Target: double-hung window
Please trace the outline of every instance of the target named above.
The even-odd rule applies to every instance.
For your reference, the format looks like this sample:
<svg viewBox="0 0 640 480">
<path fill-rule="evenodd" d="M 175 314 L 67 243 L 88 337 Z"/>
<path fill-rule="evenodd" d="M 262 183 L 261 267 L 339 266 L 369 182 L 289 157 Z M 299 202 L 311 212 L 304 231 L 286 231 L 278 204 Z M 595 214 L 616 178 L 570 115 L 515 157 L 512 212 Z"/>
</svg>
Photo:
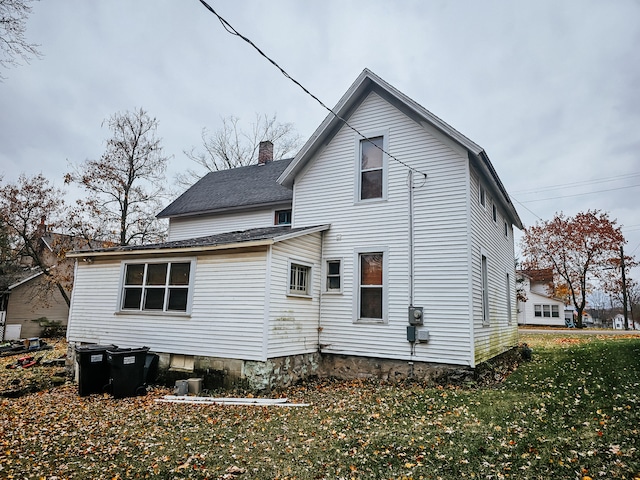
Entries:
<svg viewBox="0 0 640 480">
<path fill-rule="evenodd" d="M 358 314 L 358 320 L 382 322 L 385 320 L 385 311 L 384 252 L 366 252 L 358 255 L 359 269 Z"/>
<path fill-rule="evenodd" d="M 177 261 L 175 262 L 141 263 L 128 263 L 124 265 L 124 274 L 121 307 L 121 311 L 183 312 L 188 311 L 191 283 L 192 261 Z"/>
<path fill-rule="evenodd" d="M 482 321 L 483 325 L 487 326 L 490 322 L 489 311 L 488 270 L 488 263 L 486 255 L 481 255 L 481 271 L 482 293 Z"/>
<path fill-rule="evenodd" d="M 379 136 L 360 140 L 359 145 L 359 200 L 383 199 L 385 195 L 385 190 L 384 186 L 385 178 L 384 136 Z"/>
<path fill-rule="evenodd" d="M 342 293 L 342 263 L 341 259 L 327 259 L 325 265 L 326 270 L 325 275 L 326 279 L 325 292 L 328 293 Z"/>
</svg>

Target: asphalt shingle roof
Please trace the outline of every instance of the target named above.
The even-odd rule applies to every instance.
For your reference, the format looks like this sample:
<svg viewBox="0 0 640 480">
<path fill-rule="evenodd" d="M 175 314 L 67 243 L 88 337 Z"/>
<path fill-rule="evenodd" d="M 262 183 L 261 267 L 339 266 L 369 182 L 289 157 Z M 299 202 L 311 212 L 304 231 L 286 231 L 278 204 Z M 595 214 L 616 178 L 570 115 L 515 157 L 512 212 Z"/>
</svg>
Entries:
<svg viewBox="0 0 640 480">
<path fill-rule="evenodd" d="M 303 234 L 307 231 L 317 231 L 318 227 L 325 229 L 329 226 L 322 227 L 316 226 L 292 228 L 289 226 L 271 226 L 224 233 L 209 236 L 152 244 L 120 246 L 116 247 L 91 250 L 90 252 L 74 252 L 74 254 L 85 253 L 129 252 L 137 251 L 171 249 L 201 247 L 209 247 L 234 244 L 264 240 L 275 239 L 284 235 L 294 234 Z"/>
<path fill-rule="evenodd" d="M 253 206 L 265 206 L 291 202 L 293 195 L 292 189 L 278 184 L 276 180 L 290 163 L 293 159 L 287 159 L 269 162 L 263 165 L 253 165 L 215 172 L 211 172 L 206 175 L 157 215 L 159 219 L 180 216 L 188 216 Z"/>
</svg>

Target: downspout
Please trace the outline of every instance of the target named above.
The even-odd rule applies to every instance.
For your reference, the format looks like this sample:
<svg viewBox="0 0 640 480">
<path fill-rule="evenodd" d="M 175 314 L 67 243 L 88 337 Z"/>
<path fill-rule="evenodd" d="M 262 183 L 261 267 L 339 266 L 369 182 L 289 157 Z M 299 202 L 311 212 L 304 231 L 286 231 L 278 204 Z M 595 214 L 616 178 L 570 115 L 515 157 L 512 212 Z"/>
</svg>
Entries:
<svg viewBox="0 0 640 480">
<path fill-rule="evenodd" d="M 318 353 L 322 353 L 320 343 L 320 337 L 322 329 L 322 305 L 323 293 L 324 289 L 323 286 L 324 276 L 322 275 L 324 266 L 324 259 L 323 255 L 325 235 L 326 231 L 320 231 L 321 238 L 320 253 L 320 273 L 321 271 L 320 282 L 319 296 L 318 307 L 318 316 L 317 339 L 317 349 Z"/>
<path fill-rule="evenodd" d="M 413 173 L 410 169 L 408 174 L 409 198 L 409 234 L 408 238 L 409 246 L 409 305 L 413 307 L 414 291 L 414 241 L 413 239 L 414 235 L 413 212 Z"/>
<path fill-rule="evenodd" d="M 413 211 L 413 171 L 409 168 L 408 177 L 408 193 L 409 197 L 408 201 L 409 229 L 408 241 L 409 253 L 409 304 L 410 308 L 413 307 L 414 293 L 414 234 Z M 415 339 L 410 342 L 410 359 L 409 363 L 410 367 L 410 378 L 413 378 L 414 372 L 414 365 L 413 361 L 415 353 L 415 348 L 416 344 Z M 407 326 L 407 331 L 412 328 L 415 333 L 415 327 Z"/>
</svg>

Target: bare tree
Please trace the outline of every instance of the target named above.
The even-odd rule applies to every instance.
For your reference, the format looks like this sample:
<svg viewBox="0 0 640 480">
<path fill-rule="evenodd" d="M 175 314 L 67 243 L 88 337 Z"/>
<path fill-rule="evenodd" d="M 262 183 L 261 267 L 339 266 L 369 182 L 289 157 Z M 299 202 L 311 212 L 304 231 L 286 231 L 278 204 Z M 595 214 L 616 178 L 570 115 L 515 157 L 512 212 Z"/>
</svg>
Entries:
<svg viewBox="0 0 640 480">
<path fill-rule="evenodd" d="M 0 221 L 4 229 L 5 255 L 10 256 L 6 261 L 14 265 L 19 264 L 21 260 L 28 259 L 32 267 L 37 267 L 45 276 L 45 293 L 50 292 L 51 288 L 56 288 L 69 306 L 70 303 L 69 293 L 72 283 L 72 269 L 66 268 L 60 261 L 66 253 L 62 244 L 57 245 L 53 252 L 44 247 L 43 238 L 53 230 L 62 226 L 61 220 L 64 216 L 64 203 L 61 190 L 50 185 L 48 180 L 40 174 L 30 177 L 22 174 L 17 183 L 3 185 L 0 189 Z"/>
<path fill-rule="evenodd" d="M 26 22 L 32 10 L 31 4 L 32 0 L 0 0 L 0 67 L 6 68 L 20 65 L 18 58 L 28 63 L 30 59 L 34 57 L 39 58 L 41 54 L 38 49 L 39 45 L 30 43 L 26 39 L 25 35 L 26 31 Z"/>
<path fill-rule="evenodd" d="M 78 184 L 88 192 L 88 196 L 79 202 L 75 211 L 75 226 L 94 225 L 93 234 L 103 233 L 102 241 L 110 240 L 120 245 L 138 244 L 163 240 L 166 227 L 155 218 L 155 213 L 160 210 L 161 203 L 168 195 L 165 183 L 165 175 L 168 159 L 162 152 L 161 141 L 156 135 L 158 121 L 141 108 L 132 112 L 115 113 L 106 122 L 113 135 L 107 142 L 106 152 L 97 160 L 88 160 L 66 175 L 65 182 Z M 82 212 L 91 216 L 92 221 L 82 220 Z M 82 235 L 92 235 L 85 231 Z"/>
<path fill-rule="evenodd" d="M 271 141 L 274 146 L 274 159 L 278 160 L 294 154 L 299 149 L 302 142 L 292 123 L 279 123 L 275 114 L 271 116 L 256 114 L 255 119 L 248 130 L 243 128 L 238 117 L 230 116 L 222 119 L 222 128 L 212 133 L 204 127 L 201 133 L 203 150 L 199 150 L 195 147 L 184 151 L 185 155 L 199 165 L 197 170 L 189 169 L 177 176 L 177 183 L 184 187 L 190 186 L 207 172 L 229 169 L 256 163 L 260 141 Z"/>
</svg>

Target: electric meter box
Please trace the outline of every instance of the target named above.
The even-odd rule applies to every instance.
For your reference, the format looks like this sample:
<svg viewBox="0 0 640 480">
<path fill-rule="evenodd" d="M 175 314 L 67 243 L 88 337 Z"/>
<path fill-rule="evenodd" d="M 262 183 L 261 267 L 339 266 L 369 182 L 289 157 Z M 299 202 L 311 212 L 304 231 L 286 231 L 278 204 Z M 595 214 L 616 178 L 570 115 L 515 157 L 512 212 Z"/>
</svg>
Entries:
<svg viewBox="0 0 640 480">
<path fill-rule="evenodd" d="M 409 306 L 408 313 L 408 320 L 410 325 L 423 325 L 424 321 L 423 314 L 423 307 Z"/>
</svg>

